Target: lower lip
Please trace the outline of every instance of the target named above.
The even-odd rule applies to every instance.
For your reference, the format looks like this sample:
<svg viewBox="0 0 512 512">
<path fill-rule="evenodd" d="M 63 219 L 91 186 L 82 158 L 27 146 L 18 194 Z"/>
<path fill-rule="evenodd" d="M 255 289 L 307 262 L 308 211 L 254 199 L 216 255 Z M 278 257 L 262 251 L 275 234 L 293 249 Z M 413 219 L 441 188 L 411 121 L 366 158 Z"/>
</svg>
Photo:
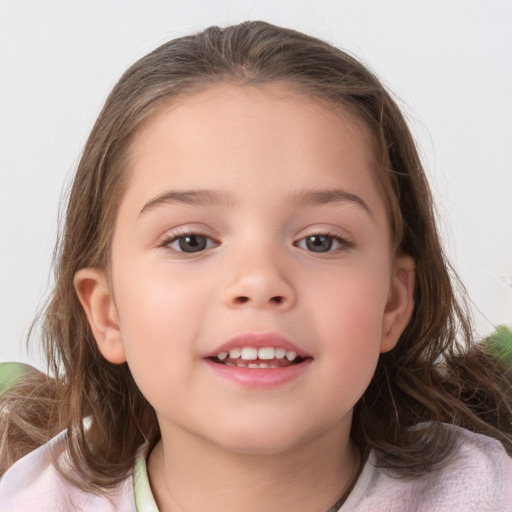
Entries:
<svg viewBox="0 0 512 512">
<path fill-rule="evenodd" d="M 312 360 L 308 359 L 300 363 L 286 367 L 276 368 L 250 368 L 231 366 L 215 363 L 210 360 L 205 360 L 206 364 L 216 375 L 246 387 L 255 388 L 275 388 L 286 384 L 300 377 L 309 367 Z"/>
</svg>

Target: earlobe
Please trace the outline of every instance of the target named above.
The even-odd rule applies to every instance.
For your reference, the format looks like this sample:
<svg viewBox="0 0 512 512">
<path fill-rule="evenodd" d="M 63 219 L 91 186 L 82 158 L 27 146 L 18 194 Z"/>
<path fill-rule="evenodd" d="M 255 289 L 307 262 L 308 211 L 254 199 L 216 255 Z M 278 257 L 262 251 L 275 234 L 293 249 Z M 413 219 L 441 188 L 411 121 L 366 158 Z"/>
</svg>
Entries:
<svg viewBox="0 0 512 512">
<path fill-rule="evenodd" d="M 126 359 L 116 308 L 110 289 L 106 273 L 102 268 L 84 268 L 75 273 L 74 284 L 76 292 L 87 317 L 101 354 L 110 362 L 116 364 L 124 363 Z"/>
<path fill-rule="evenodd" d="M 413 297 L 415 282 L 415 262 L 409 255 L 396 256 L 388 299 L 384 313 L 382 330 L 381 349 L 381 353 L 392 350 L 406 327 L 412 315 L 414 307 L 414 301 Z"/>
</svg>

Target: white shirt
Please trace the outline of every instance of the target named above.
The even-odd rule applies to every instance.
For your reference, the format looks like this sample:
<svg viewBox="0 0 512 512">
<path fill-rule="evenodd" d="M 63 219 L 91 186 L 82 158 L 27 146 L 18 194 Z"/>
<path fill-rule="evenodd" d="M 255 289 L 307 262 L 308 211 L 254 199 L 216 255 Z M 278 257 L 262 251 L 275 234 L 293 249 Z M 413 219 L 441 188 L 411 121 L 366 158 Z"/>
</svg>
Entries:
<svg viewBox="0 0 512 512">
<path fill-rule="evenodd" d="M 457 427 L 446 427 L 455 429 L 459 432 L 460 444 L 455 459 L 442 468 L 419 477 L 396 479 L 377 467 L 375 454 L 371 452 L 356 484 L 340 512 L 512 512 L 512 461 L 498 441 Z M 97 496 L 83 491 L 61 478 L 53 463 L 53 455 L 61 456 L 66 450 L 65 433 L 61 433 L 45 445 L 32 452 L 13 465 L 0 480 L 0 512 L 158 512 L 149 484 L 145 461 L 146 450 L 142 448 L 138 456 L 134 471 L 107 496 Z"/>
</svg>

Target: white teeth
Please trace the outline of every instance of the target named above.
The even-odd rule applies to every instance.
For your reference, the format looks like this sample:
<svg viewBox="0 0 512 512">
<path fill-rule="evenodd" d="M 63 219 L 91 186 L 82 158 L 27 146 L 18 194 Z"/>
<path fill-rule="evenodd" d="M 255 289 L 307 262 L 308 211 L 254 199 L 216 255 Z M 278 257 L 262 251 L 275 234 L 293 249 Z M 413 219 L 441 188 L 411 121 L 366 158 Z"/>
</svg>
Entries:
<svg viewBox="0 0 512 512">
<path fill-rule="evenodd" d="M 240 356 L 242 360 L 256 360 L 258 357 L 258 351 L 256 348 L 250 347 L 245 347 L 243 348 L 242 348 Z"/>
<path fill-rule="evenodd" d="M 236 359 L 240 357 L 241 353 L 241 349 L 237 348 L 236 348 L 229 351 L 229 357 L 232 359 Z"/>
<path fill-rule="evenodd" d="M 295 352 L 291 351 L 286 351 L 286 357 L 289 361 L 293 361 L 297 356 L 297 354 Z"/>
<path fill-rule="evenodd" d="M 275 355 L 275 349 L 271 347 L 266 347 L 258 349 L 258 359 L 263 360 L 270 360 L 274 359 Z"/>
<path fill-rule="evenodd" d="M 286 349 L 282 348 L 276 348 L 275 351 L 275 358 L 279 359 L 283 359 L 286 355 Z"/>
<path fill-rule="evenodd" d="M 263 347 L 258 349 L 253 347 L 244 347 L 242 348 L 234 348 L 229 351 L 222 351 L 217 354 L 217 359 L 220 361 L 225 361 L 225 364 L 235 365 L 234 360 L 239 359 L 246 361 L 254 361 L 258 360 L 265 361 L 270 361 L 274 359 L 281 360 L 285 358 L 292 363 L 297 357 L 297 353 L 293 351 L 289 351 L 281 347 L 277 348 L 271 347 Z M 268 365 L 262 366 L 260 365 L 265 363 L 256 364 L 256 367 L 268 367 Z M 232 364 L 229 363 L 228 359 L 233 360 Z M 250 367 L 254 366 L 248 365 Z"/>
</svg>

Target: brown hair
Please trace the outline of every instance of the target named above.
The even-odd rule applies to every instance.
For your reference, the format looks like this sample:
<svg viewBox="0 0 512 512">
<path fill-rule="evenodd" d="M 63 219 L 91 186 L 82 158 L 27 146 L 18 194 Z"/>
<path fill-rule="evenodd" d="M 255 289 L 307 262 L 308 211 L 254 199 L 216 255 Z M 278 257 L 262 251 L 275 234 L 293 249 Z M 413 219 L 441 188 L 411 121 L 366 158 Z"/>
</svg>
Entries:
<svg viewBox="0 0 512 512">
<path fill-rule="evenodd" d="M 66 407 L 61 412 L 62 425 L 68 430 L 68 448 L 77 475 L 68 477 L 88 490 L 103 491 L 122 479 L 133 466 L 135 451 L 145 441 L 154 446 L 160 435 L 154 411 L 137 388 L 126 364 L 114 366 L 102 358 L 74 289 L 73 276 L 79 269 L 90 266 L 109 268 L 109 248 L 117 210 L 127 179 L 125 160 L 130 143 L 141 124 L 168 102 L 221 81 L 249 84 L 280 82 L 334 106 L 343 105 L 367 126 L 373 137 L 380 166 L 379 176 L 389 208 L 396 250 L 414 257 L 416 264 L 415 308 L 411 320 L 394 350 L 381 356 L 371 384 L 355 407 L 351 438 L 361 447 L 375 448 L 380 465 L 401 474 L 419 474 L 444 461 L 457 443 L 450 430 L 439 427 L 441 421 L 455 424 L 499 438 L 509 450 L 512 446 L 510 385 L 486 355 L 473 343 L 471 325 L 465 305 L 457 300 L 452 284 L 456 279 L 445 258 L 436 227 L 431 195 L 413 139 L 397 105 L 372 73 L 350 55 L 324 42 L 300 33 L 261 22 L 248 22 L 222 29 L 214 26 L 200 33 L 167 42 L 128 68 L 111 93 L 87 141 L 70 194 L 64 231 L 57 256 L 56 285 L 45 313 L 43 326 L 44 342 L 53 376 L 53 397 Z M 89 430 L 84 427 L 85 417 L 91 418 Z"/>
</svg>

